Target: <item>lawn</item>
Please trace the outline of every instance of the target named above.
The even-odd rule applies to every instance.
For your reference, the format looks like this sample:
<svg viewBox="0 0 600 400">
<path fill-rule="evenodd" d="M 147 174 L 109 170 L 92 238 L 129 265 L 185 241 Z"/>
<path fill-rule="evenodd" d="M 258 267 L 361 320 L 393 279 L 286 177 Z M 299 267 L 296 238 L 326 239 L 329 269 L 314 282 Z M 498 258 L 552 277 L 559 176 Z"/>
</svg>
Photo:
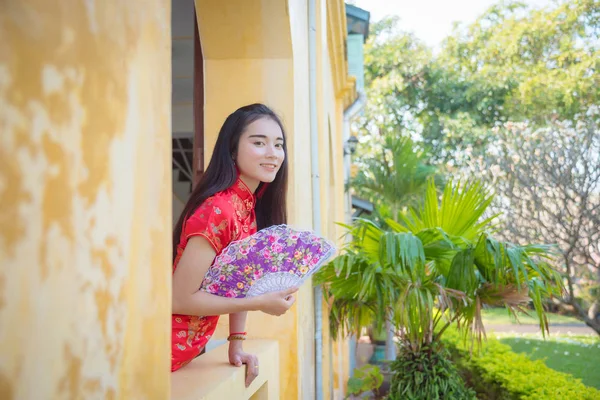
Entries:
<svg viewBox="0 0 600 400">
<path fill-rule="evenodd" d="M 544 340 L 540 335 L 531 334 L 514 336 L 503 335 L 498 337 L 501 342 L 511 346 L 514 352 L 524 353 L 531 359 L 535 360 L 539 359 L 544 360 L 547 366 L 558 371 L 570 374 L 582 380 L 585 385 L 600 389 L 600 370 L 599 366 L 600 354 L 600 338 L 593 336 L 550 336 Z"/>
<path fill-rule="evenodd" d="M 510 315 L 509 315 L 507 310 L 503 308 L 491 308 L 482 310 L 482 318 L 485 325 L 502 325 L 516 323 L 515 319 Z M 550 324 L 582 324 L 582 322 L 573 317 L 557 314 L 547 313 L 548 320 Z M 530 316 L 524 314 L 518 315 L 519 323 L 524 324 L 539 324 L 535 312 L 531 309 Z"/>
</svg>

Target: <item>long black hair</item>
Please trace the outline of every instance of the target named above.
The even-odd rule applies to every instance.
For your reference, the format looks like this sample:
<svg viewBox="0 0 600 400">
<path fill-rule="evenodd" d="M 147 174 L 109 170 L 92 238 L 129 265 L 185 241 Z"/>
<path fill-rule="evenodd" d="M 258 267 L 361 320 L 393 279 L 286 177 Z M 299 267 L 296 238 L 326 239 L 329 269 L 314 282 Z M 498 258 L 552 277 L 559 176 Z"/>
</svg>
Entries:
<svg viewBox="0 0 600 400">
<path fill-rule="evenodd" d="M 284 137 L 283 145 L 285 157 L 281 166 L 273 182 L 266 184 L 261 182 L 255 193 L 260 193 L 257 199 L 255 207 L 257 226 L 258 230 L 274 225 L 287 223 L 287 212 L 286 199 L 288 171 L 286 137 L 284 128 L 279 117 L 267 106 L 258 103 L 245 106 L 240 108 L 228 116 L 220 130 L 209 165 L 191 194 L 174 228 L 173 235 L 173 262 L 175 259 L 182 230 L 185 222 L 205 200 L 217 193 L 227 189 L 234 185 L 238 177 L 238 173 L 232 155 L 236 153 L 241 135 L 249 124 L 261 118 L 269 118 L 278 124 Z"/>
</svg>

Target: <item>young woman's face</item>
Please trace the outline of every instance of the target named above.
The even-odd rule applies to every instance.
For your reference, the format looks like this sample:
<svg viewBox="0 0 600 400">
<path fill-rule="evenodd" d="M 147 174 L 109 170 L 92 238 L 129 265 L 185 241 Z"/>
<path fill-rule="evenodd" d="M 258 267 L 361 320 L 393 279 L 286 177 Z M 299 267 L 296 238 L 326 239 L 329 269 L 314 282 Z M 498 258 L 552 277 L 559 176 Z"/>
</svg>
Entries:
<svg viewBox="0 0 600 400">
<path fill-rule="evenodd" d="M 282 130 L 276 122 L 269 118 L 261 118 L 248 125 L 239 140 L 237 152 L 234 157 L 237 165 L 240 171 L 240 177 L 249 188 L 254 191 L 258 186 L 260 182 L 272 182 L 275 178 L 285 158 L 284 147 L 284 140 Z"/>
</svg>

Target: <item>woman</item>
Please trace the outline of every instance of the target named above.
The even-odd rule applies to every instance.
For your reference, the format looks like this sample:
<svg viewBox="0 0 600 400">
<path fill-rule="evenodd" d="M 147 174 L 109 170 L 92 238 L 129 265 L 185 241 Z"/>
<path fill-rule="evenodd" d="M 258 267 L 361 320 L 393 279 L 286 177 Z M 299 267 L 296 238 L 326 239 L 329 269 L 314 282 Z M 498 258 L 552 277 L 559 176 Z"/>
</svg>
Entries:
<svg viewBox="0 0 600 400">
<path fill-rule="evenodd" d="M 261 104 L 254 104 L 238 109 L 228 117 L 220 131 L 209 166 L 191 195 L 174 229 L 173 242 L 172 371 L 179 369 L 199 355 L 214 332 L 220 315 L 229 314 L 229 362 L 237 367 L 247 363 L 246 386 L 258 375 L 258 359 L 242 350 L 242 342 L 246 334 L 244 330 L 247 311 L 258 310 L 273 315 L 282 315 L 291 307 L 295 300 L 292 295 L 297 289 L 265 294 L 252 298 L 234 298 L 220 297 L 198 290 L 207 271 L 217 255 L 231 242 L 248 237 L 259 229 L 286 223 L 286 206 L 287 172 L 286 145 L 282 123 L 273 111 Z"/>
</svg>

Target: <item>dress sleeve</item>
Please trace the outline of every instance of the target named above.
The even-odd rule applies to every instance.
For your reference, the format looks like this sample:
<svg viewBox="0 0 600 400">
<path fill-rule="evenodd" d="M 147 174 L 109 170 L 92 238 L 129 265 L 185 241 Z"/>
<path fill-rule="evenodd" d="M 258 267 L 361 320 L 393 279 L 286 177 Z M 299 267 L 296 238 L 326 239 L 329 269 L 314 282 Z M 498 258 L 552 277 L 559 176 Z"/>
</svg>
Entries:
<svg viewBox="0 0 600 400">
<path fill-rule="evenodd" d="M 186 243 L 191 236 L 203 236 L 212 246 L 218 255 L 231 241 L 231 234 L 230 219 L 228 215 L 227 208 L 215 199 L 209 199 L 202 204 L 186 222 L 184 230 Z"/>
</svg>

